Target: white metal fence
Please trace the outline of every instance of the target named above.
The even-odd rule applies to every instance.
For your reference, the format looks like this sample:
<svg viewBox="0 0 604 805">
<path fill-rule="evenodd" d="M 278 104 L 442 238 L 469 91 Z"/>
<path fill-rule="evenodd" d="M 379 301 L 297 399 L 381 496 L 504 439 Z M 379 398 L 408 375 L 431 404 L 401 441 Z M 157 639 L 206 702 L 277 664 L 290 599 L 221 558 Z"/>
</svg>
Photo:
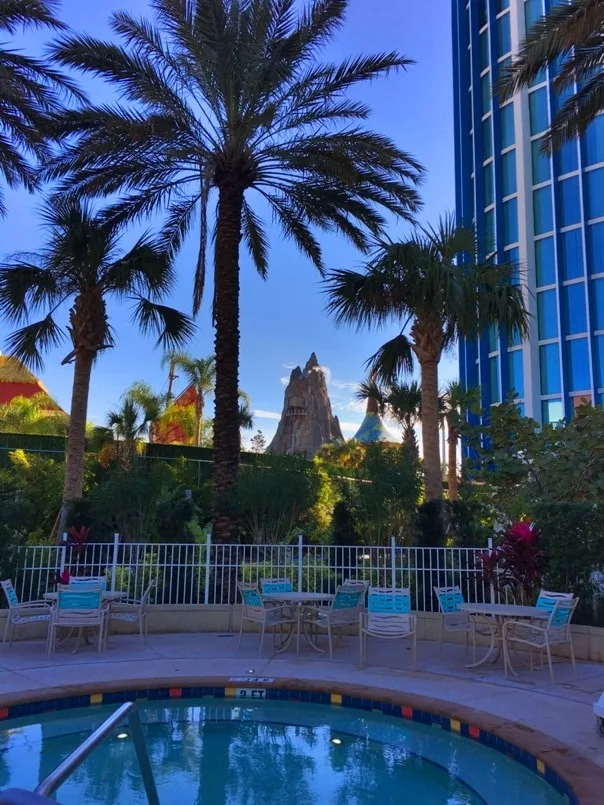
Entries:
<svg viewBox="0 0 604 805">
<path fill-rule="evenodd" d="M 110 589 L 127 591 L 131 596 L 140 596 L 151 580 L 157 582 L 152 603 L 161 605 L 176 604 L 214 604 L 225 605 L 238 603 L 237 581 L 259 581 L 264 578 L 290 578 L 296 591 L 331 592 L 345 579 L 365 579 L 373 586 L 410 588 L 415 609 L 425 611 L 438 609 L 432 586 L 459 585 L 467 601 L 495 600 L 495 592 L 484 585 L 477 555 L 484 549 L 461 548 L 401 547 L 394 540 L 386 547 L 335 546 L 305 544 L 302 537 L 290 545 L 265 545 L 213 544 L 209 536 L 205 544 L 121 543 L 117 534 L 112 542 L 88 544 L 80 553 L 74 546 L 24 546 L 17 549 L 12 562 L 15 587 L 22 601 L 38 599 L 56 586 L 58 574 L 68 569 L 72 575 L 90 576 L 107 575 Z"/>
</svg>

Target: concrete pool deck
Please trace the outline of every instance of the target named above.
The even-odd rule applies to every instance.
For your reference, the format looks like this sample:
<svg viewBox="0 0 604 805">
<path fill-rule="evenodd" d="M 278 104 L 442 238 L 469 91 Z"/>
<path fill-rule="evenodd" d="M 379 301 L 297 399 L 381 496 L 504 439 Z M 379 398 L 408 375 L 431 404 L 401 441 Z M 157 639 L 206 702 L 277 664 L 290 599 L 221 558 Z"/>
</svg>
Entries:
<svg viewBox="0 0 604 805">
<path fill-rule="evenodd" d="M 90 693 L 167 685 L 172 687 L 196 684 L 228 684 L 230 677 L 268 677 L 276 687 L 310 688 L 383 699 L 443 714 L 497 733 L 538 756 L 572 784 L 582 805 L 596 805 L 604 800 L 604 739 L 597 731 L 592 705 L 604 688 L 604 664 L 578 662 L 576 680 L 566 659 L 554 663 L 556 685 L 549 684 L 547 668 L 533 672 L 519 667 L 519 678 L 506 680 L 501 663 L 488 664 L 476 669 L 467 669 L 464 647 L 444 643 L 442 659 L 436 642 L 419 642 L 417 671 L 411 671 L 411 653 L 405 641 L 393 643 L 374 640 L 369 644 L 368 665 L 362 671 L 358 666 L 358 638 L 344 637 L 332 660 L 303 644 L 298 657 L 293 648 L 273 657 L 269 638 L 262 658 L 257 658 L 258 635 L 246 634 L 239 654 L 235 634 L 190 634 L 150 635 L 144 649 L 135 636 L 112 636 L 106 653 L 98 655 L 94 646 L 81 646 L 77 654 L 70 653 L 71 644 L 59 648 L 53 657 L 47 658 L 43 641 L 22 641 L 0 652 L 0 707 L 72 694 L 78 691 Z"/>
</svg>

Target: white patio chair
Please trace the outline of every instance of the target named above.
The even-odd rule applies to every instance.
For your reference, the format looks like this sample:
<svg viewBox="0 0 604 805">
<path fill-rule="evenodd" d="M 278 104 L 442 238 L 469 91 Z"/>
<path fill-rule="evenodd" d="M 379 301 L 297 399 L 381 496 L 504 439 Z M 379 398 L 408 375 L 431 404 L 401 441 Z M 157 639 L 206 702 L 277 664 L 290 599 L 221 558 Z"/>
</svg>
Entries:
<svg viewBox="0 0 604 805">
<path fill-rule="evenodd" d="M 36 600 L 20 603 L 18 597 L 11 580 L 4 580 L 0 582 L 8 603 L 3 640 L 3 647 L 8 639 L 11 647 L 15 628 L 31 624 L 43 622 L 50 623 L 51 607 L 50 603 L 44 600 Z"/>
<path fill-rule="evenodd" d="M 242 598 L 243 607 L 239 637 L 238 651 L 241 647 L 243 629 L 245 622 L 260 624 L 260 635 L 259 656 L 261 656 L 266 628 L 273 628 L 273 637 L 277 626 L 281 632 L 283 624 L 293 627 L 297 623 L 297 619 L 288 614 L 289 607 L 271 604 L 263 600 L 257 584 L 250 584 L 238 582 L 237 586 Z"/>
<path fill-rule="evenodd" d="M 104 649 L 107 611 L 103 606 L 101 589 L 97 587 L 96 589 L 76 590 L 71 589 L 58 591 L 56 607 L 52 607 L 47 649 L 49 655 L 55 652 L 56 636 L 58 628 L 80 629 L 98 626 L 98 640 L 97 649 L 99 653 Z"/>
<path fill-rule="evenodd" d="M 134 598 L 126 598 L 110 604 L 108 607 L 107 622 L 107 627 L 105 633 L 105 640 L 107 643 L 111 622 L 138 623 L 141 646 L 145 646 L 147 635 L 147 609 L 152 591 L 157 587 L 157 580 L 152 580 L 147 587 L 140 599 Z"/>
<path fill-rule="evenodd" d="M 346 626 L 355 625 L 359 622 L 360 611 L 363 606 L 366 588 L 364 584 L 352 586 L 341 586 L 337 588 L 336 593 L 329 607 L 319 607 L 303 612 L 301 619 L 301 625 L 309 625 L 311 629 L 321 629 L 327 632 L 330 658 L 333 658 L 333 635 L 339 638 L 342 628 Z M 297 650 L 299 653 L 300 629 L 298 629 L 297 642 Z M 317 645 L 317 650 L 322 651 Z"/>
<path fill-rule="evenodd" d="M 548 591 L 542 589 L 535 604 L 537 608 L 542 609 L 550 615 L 553 610 L 555 605 L 558 600 L 573 600 L 573 593 L 563 593 Z"/>
<path fill-rule="evenodd" d="M 505 623 L 503 629 L 503 647 L 506 654 L 505 671 L 507 677 L 508 673 L 510 647 L 516 644 L 528 646 L 529 650 L 531 671 L 533 669 L 533 649 L 545 650 L 548 660 L 550 679 L 553 685 L 554 679 L 551 654 L 550 650 L 552 646 L 568 644 L 573 670 L 576 677 L 576 667 L 570 626 L 573 615 L 579 599 L 559 598 L 555 603 L 550 615 L 546 622 L 517 621 L 511 620 Z"/>
<path fill-rule="evenodd" d="M 270 579 L 261 579 L 261 586 L 262 594 L 266 595 L 282 593 L 289 593 L 293 592 L 293 586 L 291 580 L 288 578 L 272 578 Z"/>
<path fill-rule="evenodd" d="M 104 592 L 107 591 L 108 584 L 107 583 L 107 575 L 101 576 L 80 577 L 74 576 L 69 578 L 68 589 L 99 589 Z"/>
<path fill-rule="evenodd" d="M 443 636 L 444 632 L 452 632 L 465 633 L 466 653 L 468 648 L 470 635 L 472 639 L 473 655 L 473 662 L 476 662 L 476 634 L 483 636 L 491 637 L 495 627 L 485 623 L 477 624 L 475 617 L 461 611 L 461 606 L 466 602 L 459 586 L 440 587 L 434 586 L 433 590 L 437 599 L 441 616 L 439 643 L 439 657 L 442 657 Z"/>
<path fill-rule="evenodd" d="M 366 665 L 367 645 L 367 637 L 373 637 L 392 640 L 401 639 L 412 639 L 413 669 L 416 670 L 416 616 L 410 613 L 410 592 L 409 588 L 394 590 L 390 588 L 381 588 L 369 587 L 367 612 L 361 613 L 359 632 L 361 669 Z"/>
</svg>

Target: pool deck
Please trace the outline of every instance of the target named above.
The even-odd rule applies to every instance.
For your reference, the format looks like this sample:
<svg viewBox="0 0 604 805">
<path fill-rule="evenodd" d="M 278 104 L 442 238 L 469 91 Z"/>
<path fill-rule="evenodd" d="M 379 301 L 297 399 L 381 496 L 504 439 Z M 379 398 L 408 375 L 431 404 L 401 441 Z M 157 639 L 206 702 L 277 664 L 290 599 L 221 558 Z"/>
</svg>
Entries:
<svg viewBox="0 0 604 805">
<path fill-rule="evenodd" d="M 229 684 L 229 677 L 269 677 L 275 686 L 319 689 L 377 699 L 386 697 L 401 704 L 442 713 L 499 734 L 543 759 L 574 785 L 582 805 L 595 805 L 604 801 L 604 738 L 598 734 L 591 706 L 604 689 L 604 664 L 578 662 L 576 679 L 567 660 L 554 663 L 556 685 L 550 685 L 547 668 L 533 672 L 519 668 L 519 678 L 506 681 L 501 663 L 487 664 L 477 669 L 467 669 L 464 664 L 469 661 L 462 646 L 445 643 L 441 659 L 437 643 L 419 642 L 417 671 L 411 671 L 411 653 L 405 642 L 372 641 L 369 645 L 368 666 L 362 670 L 358 667 L 358 639 L 346 636 L 334 653 L 334 660 L 303 645 L 298 657 L 293 648 L 273 657 L 270 637 L 266 639 L 263 658 L 257 657 L 258 635 L 245 634 L 240 654 L 237 649 L 237 637 L 230 634 L 150 635 L 145 648 L 132 636 L 112 636 L 106 653 L 99 656 L 93 646 L 83 646 L 73 655 L 69 646 L 59 648 L 53 658 L 47 658 L 42 641 L 18 642 L 0 653 L 0 707 L 80 692 L 88 693 L 158 686 L 174 687 L 196 684 Z"/>
</svg>

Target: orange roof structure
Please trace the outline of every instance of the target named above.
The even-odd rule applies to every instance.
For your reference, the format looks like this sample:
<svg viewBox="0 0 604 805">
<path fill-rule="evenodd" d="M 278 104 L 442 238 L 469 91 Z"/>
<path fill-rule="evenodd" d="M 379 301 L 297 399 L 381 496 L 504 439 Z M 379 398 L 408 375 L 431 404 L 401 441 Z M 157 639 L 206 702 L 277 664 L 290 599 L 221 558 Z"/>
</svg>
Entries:
<svg viewBox="0 0 604 805">
<path fill-rule="evenodd" d="M 159 444 L 192 444 L 192 439 L 188 438 L 178 423 L 174 422 L 168 422 L 168 424 L 162 426 L 162 428 L 154 428 L 153 441 Z M 197 394 L 194 385 L 191 384 L 175 398 L 171 405 L 178 408 L 185 408 L 196 404 L 197 398 Z"/>
<path fill-rule="evenodd" d="M 49 398 L 49 407 L 60 409 L 59 405 L 54 401 L 41 381 L 18 359 L 0 354 L 0 404 L 10 403 L 16 397 L 30 398 L 36 395 L 43 394 Z"/>
</svg>

